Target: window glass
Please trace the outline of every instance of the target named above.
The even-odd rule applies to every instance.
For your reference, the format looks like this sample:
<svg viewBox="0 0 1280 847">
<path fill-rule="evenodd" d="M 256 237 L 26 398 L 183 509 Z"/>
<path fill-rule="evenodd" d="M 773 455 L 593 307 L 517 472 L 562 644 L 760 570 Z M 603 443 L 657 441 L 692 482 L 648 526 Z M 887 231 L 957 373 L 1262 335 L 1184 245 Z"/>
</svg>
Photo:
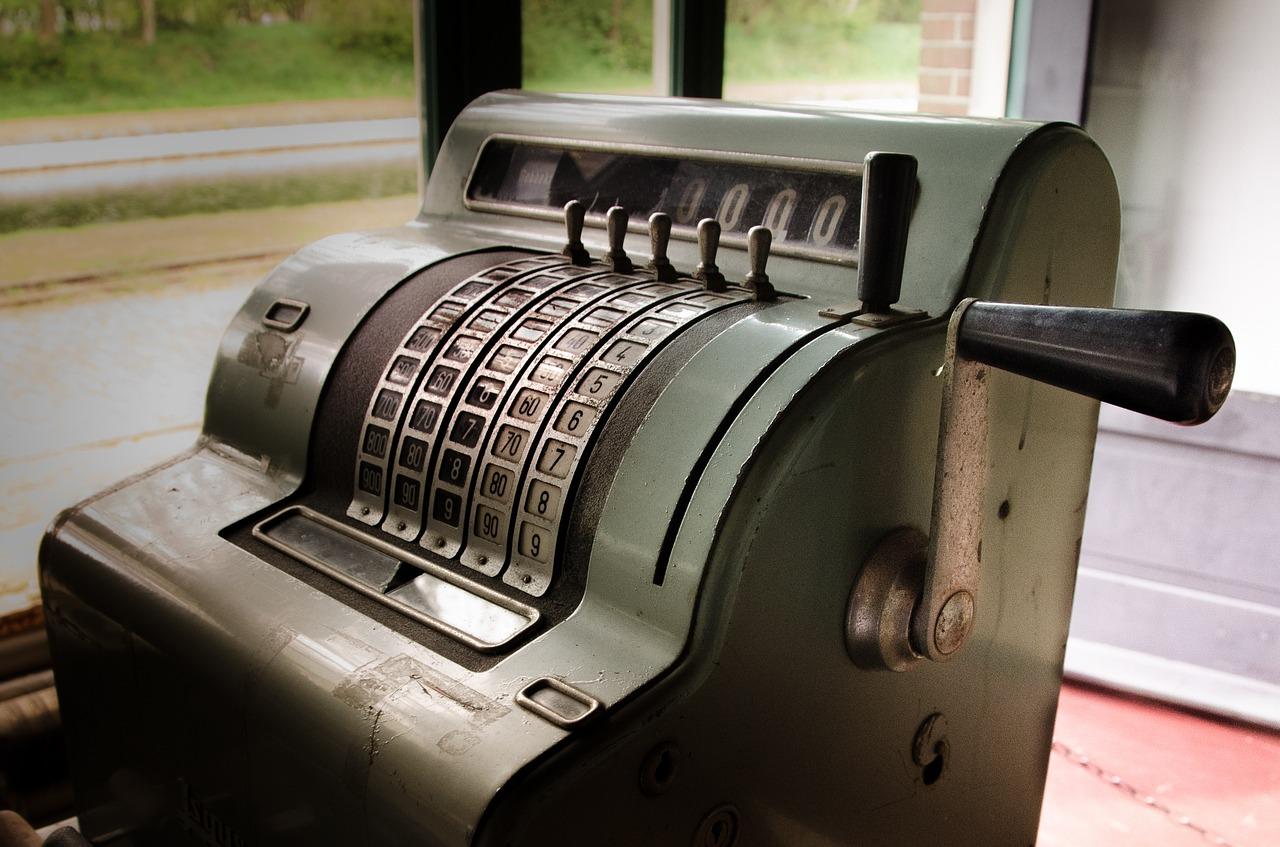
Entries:
<svg viewBox="0 0 1280 847">
<path fill-rule="evenodd" d="M 653 0 L 522 0 L 523 87 L 530 90 L 547 91 L 641 94 L 653 94 L 652 54 L 653 48 Z"/>
<path fill-rule="evenodd" d="M 921 0 L 728 0 L 726 13 L 724 94 L 727 99 L 813 103 L 912 112 L 917 104 L 919 63 L 921 47 Z"/>
</svg>

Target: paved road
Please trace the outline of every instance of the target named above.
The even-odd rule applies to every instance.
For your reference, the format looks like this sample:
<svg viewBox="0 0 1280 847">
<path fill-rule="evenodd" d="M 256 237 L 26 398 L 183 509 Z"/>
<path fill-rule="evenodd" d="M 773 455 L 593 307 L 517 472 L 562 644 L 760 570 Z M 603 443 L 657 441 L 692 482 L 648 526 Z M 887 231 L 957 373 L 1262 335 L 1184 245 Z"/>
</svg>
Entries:
<svg viewBox="0 0 1280 847">
<path fill-rule="evenodd" d="M 33 305 L 0 305 L 0 493 L 0 616 L 38 601 L 35 552 L 42 532 L 57 512 L 121 479 L 173 455 L 193 443 L 202 419 L 205 391 L 221 334 L 253 286 L 281 256 L 193 265 L 176 271 L 142 269 L 179 258 L 283 250 L 337 231 L 390 226 L 407 220 L 416 209 L 416 197 L 400 197 L 102 225 L 61 232 L 18 233 L 0 238 L 0 255 L 28 268 L 18 276 L 30 276 L 36 267 L 51 275 L 116 268 L 126 271 L 101 282 L 26 293 L 44 297 Z"/>
<path fill-rule="evenodd" d="M 192 280 L 183 285 L 39 306 L 0 310 L 0 431 L 0 488 L 6 495 L 0 502 L 0 616 L 38 599 L 33 555 L 44 528 L 57 511 L 192 444 L 199 429 L 208 377 L 221 334 L 264 268 L 252 267 Z"/>
<path fill-rule="evenodd" d="M 0 199 L 91 192 L 137 185 L 246 176 L 260 173 L 333 168 L 401 161 L 412 165 L 419 153 L 416 118 L 381 119 L 166 133 L 80 140 L 0 145 Z"/>
</svg>

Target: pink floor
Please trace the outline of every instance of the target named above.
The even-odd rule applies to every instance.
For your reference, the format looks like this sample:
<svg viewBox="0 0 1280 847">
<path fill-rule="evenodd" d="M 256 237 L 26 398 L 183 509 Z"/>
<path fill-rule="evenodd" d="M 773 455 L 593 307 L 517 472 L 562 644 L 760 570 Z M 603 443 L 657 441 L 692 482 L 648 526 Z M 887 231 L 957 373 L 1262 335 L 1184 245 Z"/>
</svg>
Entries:
<svg viewBox="0 0 1280 847">
<path fill-rule="evenodd" d="M 1232 723 L 1086 687 L 1066 685 L 1061 694 L 1038 842 L 1041 847 L 1094 847 L 1098 845 L 1181 847 L 1210 844 L 1237 847 L 1280 847 L 1280 734 Z"/>
</svg>

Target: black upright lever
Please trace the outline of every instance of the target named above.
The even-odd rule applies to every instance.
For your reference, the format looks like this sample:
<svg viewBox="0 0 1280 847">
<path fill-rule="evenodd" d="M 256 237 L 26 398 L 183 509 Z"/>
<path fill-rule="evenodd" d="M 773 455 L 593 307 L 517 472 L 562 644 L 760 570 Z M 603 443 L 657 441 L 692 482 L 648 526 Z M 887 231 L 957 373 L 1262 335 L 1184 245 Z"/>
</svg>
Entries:
<svg viewBox="0 0 1280 847">
<path fill-rule="evenodd" d="M 907 154 L 887 152 L 870 152 L 864 159 L 858 251 L 858 294 L 864 313 L 887 313 L 900 296 L 904 261 L 910 222 L 916 194 L 917 162 L 915 157 Z"/>
<path fill-rule="evenodd" d="M 957 355 L 1144 414 L 1185 425 L 1204 423 L 1222 406 L 1230 388 L 1236 358 L 1232 333 L 1221 321 L 1208 315 L 1192 313 L 971 302 L 961 316 L 957 331 Z"/>
</svg>

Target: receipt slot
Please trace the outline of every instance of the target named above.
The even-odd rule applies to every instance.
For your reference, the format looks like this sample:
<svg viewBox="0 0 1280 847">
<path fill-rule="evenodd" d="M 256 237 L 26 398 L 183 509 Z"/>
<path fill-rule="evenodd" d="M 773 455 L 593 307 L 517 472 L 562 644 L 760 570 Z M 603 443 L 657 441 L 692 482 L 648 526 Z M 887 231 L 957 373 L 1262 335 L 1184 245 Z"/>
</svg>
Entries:
<svg viewBox="0 0 1280 847">
<path fill-rule="evenodd" d="M 213 370 L 202 434 L 190 450 L 62 513 L 41 545 L 42 586 L 83 831 L 108 844 L 1029 844 L 1035 839 L 1068 625 L 1099 399 L 1188 424 L 1207 419 L 1226 398 L 1235 356 L 1226 327 L 1206 316 L 1110 310 L 1120 214 L 1110 167 L 1084 132 L 1066 125 L 843 113 L 663 99 L 505 94 L 485 95 L 460 114 L 440 151 L 417 218 L 400 228 L 332 236 L 300 250 L 260 282 L 226 332 Z"/>
</svg>

